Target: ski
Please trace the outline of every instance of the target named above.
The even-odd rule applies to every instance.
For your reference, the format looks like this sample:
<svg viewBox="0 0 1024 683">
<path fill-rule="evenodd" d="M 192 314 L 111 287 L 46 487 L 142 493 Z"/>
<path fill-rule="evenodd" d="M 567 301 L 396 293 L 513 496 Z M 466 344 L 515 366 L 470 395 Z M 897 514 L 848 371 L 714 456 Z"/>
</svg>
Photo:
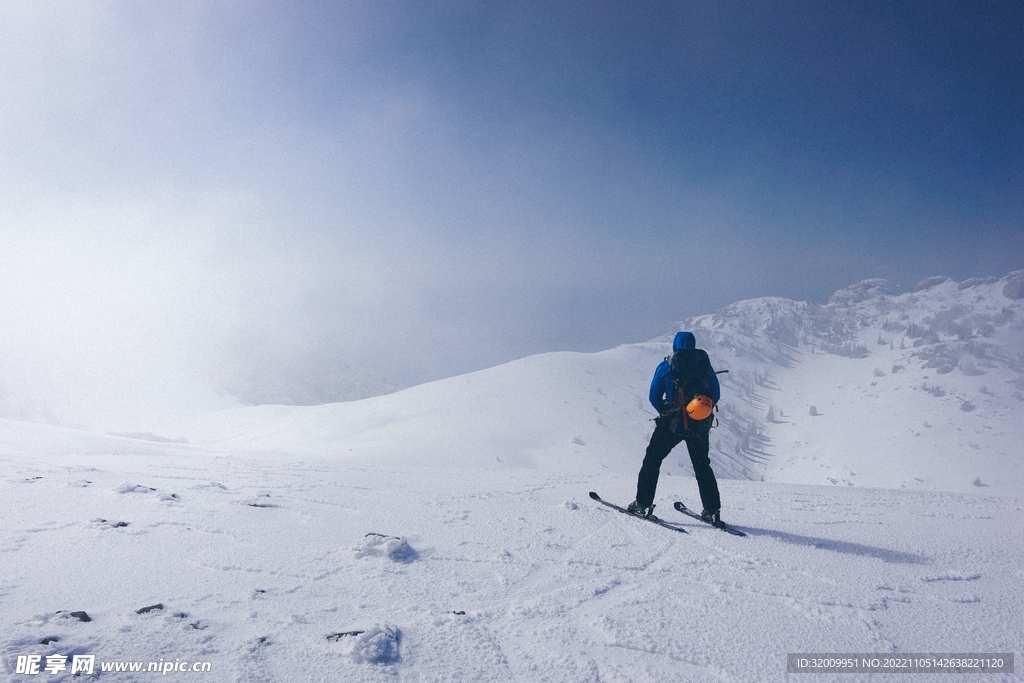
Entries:
<svg viewBox="0 0 1024 683">
<path fill-rule="evenodd" d="M 615 510 L 627 515 L 656 524 L 665 528 L 684 533 L 688 533 L 685 529 L 671 522 L 666 521 L 654 516 L 646 517 L 635 513 L 629 512 L 626 508 L 604 500 L 595 492 L 591 491 L 589 495 L 592 499 Z"/>
<path fill-rule="evenodd" d="M 678 511 L 693 518 L 726 532 L 737 536 L 746 537 L 745 533 L 724 523 L 720 525 L 715 525 L 702 519 L 700 514 L 688 509 L 682 502 L 676 501 L 674 504 L 674 508 Z"/>
</svg>

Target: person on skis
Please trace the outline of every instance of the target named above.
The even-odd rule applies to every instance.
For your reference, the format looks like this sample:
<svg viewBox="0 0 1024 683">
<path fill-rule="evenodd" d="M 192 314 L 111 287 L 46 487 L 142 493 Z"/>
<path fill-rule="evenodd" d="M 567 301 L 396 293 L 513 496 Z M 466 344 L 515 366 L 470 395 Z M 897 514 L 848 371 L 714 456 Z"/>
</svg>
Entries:
<svg viewBox="0 0 1024 683">
<path fill-rule="evenodd" d="M 658 364 L 650 387 L 649 400 L 659 414 L 638 477 L 636 498 L 627 508 L 629 512 L 647 517 L 652 516 L 656 489 L 662 462 L 676 445 L 685 440 L 696 478 L 703 507 L 702 519 L 717 526 L 722 526 L 720 515 L 721 502 L 716 479 L 709 460 L 709 435 L 714 419 L 712 411 L 720 396 L 720 384 L 706 352 L 696 348 L 696 340 L 691 332 L 679 331 L 673 339 L 673 355 Z"/>
</svg>

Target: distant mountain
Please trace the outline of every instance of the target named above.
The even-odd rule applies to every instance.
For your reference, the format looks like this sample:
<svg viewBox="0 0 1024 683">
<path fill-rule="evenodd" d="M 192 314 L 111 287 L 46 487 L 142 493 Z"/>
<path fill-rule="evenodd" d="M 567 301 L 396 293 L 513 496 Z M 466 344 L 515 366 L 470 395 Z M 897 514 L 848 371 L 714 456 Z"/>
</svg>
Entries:
<svg viewBox="0 0 1024 683">
<path fill-rule="evenodd" d="M 359 368 L 339 359 L 315 353 L 267 354 L 250 363 L 244 372 L 237 371 L 223 379 L 220 386 L 244 404 L 253 406 L 268 404 L 307 406 L 358 400 L 391 393 L 402 388 L 400 384 L 378 374 Z"/>
<path fill-rule="evenodd" d="M 909 292 L 886 280 L 867 280 L 836 292 L 825 305 L 766 297 L 735 303 L 716 313 L 683 321 L 659 341 L 667 343 L 678 328 L 692 330 L 718 367 L 732 370 L 723 380 L 719 438 L 713 441 L 714 456 L 723 475 L 819 483 L 867 484 L 875 486 L 912 486 L 930 483 L 959 489 L 966 479 L 981 488 L 1001 479 L 1007 466 L 1023 466 L 1024 421 L 1019 419 L 1024 399 L 1024 270 L 1003 277 L 957 282 L 945 277 L 928 278 Z"/>
<path fill-rule="evenodd" d="M 931 277 L 909 292 L 881 279 L 865 281 L 836 292 L 826 305 L 769 297 L 737 302 L 713 314 L 679 322 L 668 334 L 646 343 L 625 345 L 599 353 L 550 353 L 360 401 L 305 407 L 268 405 L 213 412 L 202 419 L 154 430 L 213 448 L 237 452 L 282 452 L 359 461 L 374 467 L 417 465 L 459 468 L 538 468 L 572 472 L 599 470 L 621 473 L 626 490 L 632 486 L 652 429 L 653 410 L 646 397 L 654 366 L 670 352 L 670 341 L 677 329 L 691 329 L 723 375 L 718 427 L 711 432 L 712 460 L 719 477 L 810 484 L 969 491 L 1020 495 L 1024 474 L 1024 270 L 1001 279 L 957 281 Z M 689 461 L 682 446 L 665 461 L 664 476 L 689 474 Z"/>
</svg>

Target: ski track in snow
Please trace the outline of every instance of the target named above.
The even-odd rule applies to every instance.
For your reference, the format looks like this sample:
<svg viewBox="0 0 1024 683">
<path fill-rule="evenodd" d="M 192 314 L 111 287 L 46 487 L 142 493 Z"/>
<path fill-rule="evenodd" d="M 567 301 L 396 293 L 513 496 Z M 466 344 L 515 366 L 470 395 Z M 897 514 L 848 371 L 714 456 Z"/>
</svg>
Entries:
<svg viewBox="0 0 1024 683">
<path fill-rule="evenodd" d="M 37 465 L 5 457 L 1 486 L 5 507 L 0 547 L 3 660 L 10 672 L 18 654 L 97 654 L 101 660 L 211 661 L 215 680 L 262 681 L 770 681 L 784 678 L 786 652 L 1020 651 L 1023 505 L 1013 498 L 722 481 L 731 521 L 750 535 L 742 540 L 693 522 L 686 537 L 616 513 L 586 498 L 590 488 L 624 502 L 633 477 L 614 474 L 347 467 L 343 464 L 216 457 L 177 449 L 173 462 L 125 456 L 80 457 Z M 671 497 L 696 500 L 693 480 L 674 476 L 663 480 L 658 498 L 672 520 Z M 400 538 L 412 553 L 368 552 L 367 532 Z M 89 623 L 67 616 L 78 609 L 89 613 Z M 118 674 L 117 680 L 147 680 L 144 674 Z M 138 615 L 138 609 L 159 603 L 165 607 Z M 371 636 L 326 636 L 360 630 Z"/>
</svg>

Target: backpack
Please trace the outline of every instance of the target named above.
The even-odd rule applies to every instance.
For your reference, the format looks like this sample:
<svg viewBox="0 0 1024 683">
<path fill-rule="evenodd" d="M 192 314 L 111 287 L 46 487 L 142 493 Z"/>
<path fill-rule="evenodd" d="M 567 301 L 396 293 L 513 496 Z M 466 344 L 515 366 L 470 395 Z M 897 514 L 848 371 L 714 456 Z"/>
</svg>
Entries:
<svg viewBox="0 0 1024 683">
<path fill-rule="evenodd" d="M 713 417 L 698 421 L 691 418 L 687 415 L 684 407 L 697 395 L 710 395 L 710 380 L 714 373 L 707 352 L 701 349 L 681 349 L 665 360 L 670 362 L 670 374 L 672 389 L 671 400 L 668 405 L 668 412 L 673 414 L 669 429 L 680 435 L 691 433 L 692 428 L 705 434 L 710 429 Z"/>
</svg>

